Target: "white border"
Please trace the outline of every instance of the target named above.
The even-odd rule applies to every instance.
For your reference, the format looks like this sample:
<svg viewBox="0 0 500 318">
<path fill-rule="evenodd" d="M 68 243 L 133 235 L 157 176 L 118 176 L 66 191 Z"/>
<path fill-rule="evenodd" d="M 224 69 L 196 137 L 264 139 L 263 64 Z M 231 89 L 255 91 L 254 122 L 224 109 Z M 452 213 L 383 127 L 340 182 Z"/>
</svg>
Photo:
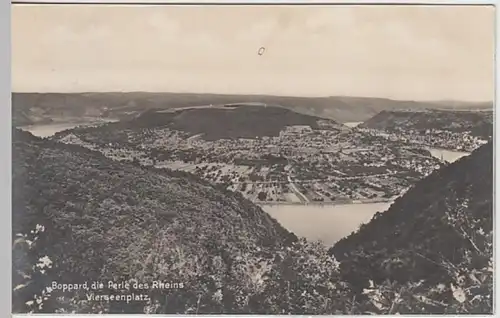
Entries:
<svg viewBox="0 0 500 318">
<path fill-rule="evenodd" d="M 27 0 L 13 0 L 14 5 L 20 3 L 54 4 L 58 3 L 63 4 L 117 4 L 159 4 L 163 5 L 182 4 L 267 4 L 298 4 L 302 5 L 321 4 L 351 4 L 355 5 L 378 4 L 412 5 L 424 4 L 439 5 L 478 5 L 497 4 L 499 0 L 469 0 L 465 1 L 451 0 L 414 0 L 410 1 L 398 0 L 348 0 L 340 1 L 318 0 L 252 0 L 245 1 L 223 0 L 199 0 L 195 1 L 181 0 L 166 1 L 156 0 L 135 0 L 73 0 L 35 0 L 31 1 Z"/>
<path fill-rule="evenodd" d="M 1 287 L 2 293 L 0 299 L 2 316 L 10 315 L 12 303 L 12 290 L 11 273 L 12 261 L 11 234 L 12 230 L 11 221 L 11 166 L 12 162 L 11 157 L 11 102 L 10 41 L 10 5 L 8 1 L 0 0 L 0 42 L 1 46 L 0 51 L 0 115 L 1 143 L 0 183 L 1 187 L 0 191 L 1 217 L 0 241 L 2 245 L 3 252 L 7 251 L 7 257 L 2 257 L 1 265 L 2 264 L 1 270 L 2 276 L 8 276 L 1 280 Z"/>
</svg>

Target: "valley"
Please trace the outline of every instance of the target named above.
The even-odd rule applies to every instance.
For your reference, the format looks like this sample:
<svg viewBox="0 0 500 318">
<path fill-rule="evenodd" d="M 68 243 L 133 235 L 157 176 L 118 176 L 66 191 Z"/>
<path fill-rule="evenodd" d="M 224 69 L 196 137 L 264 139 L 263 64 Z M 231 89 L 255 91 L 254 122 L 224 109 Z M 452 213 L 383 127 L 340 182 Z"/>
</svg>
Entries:
<svg viewBox="0 0 500 318">
<path fill-rule="evenodd" d="M 216 110 L 196 109 L 171 112 L 162 120 L 165 113 L 148 112 L 132 120 L 108 124 L 93 128 L 78 128 L 58 133 L 53 138 L 61 142 L 80 145 L 99 151 L 108 157 L 121 161 L 130 161 L 152 166 L 190 172 L 216 184 L 221 184 L 230 190 L 239 192 L 254 202 L 269 204 L 333 204 L 389 202 L 418 180 L 444 165 L 445 161 L 435 157 L 422 144 L 417 145 L 399 140 L 391 140 L 377 134 L 371 134 L 361 129 L 348 127 L 329 120 L 301 115 L 277 108 L 270 107 L 259 109 L 249 106 L 240 106 L 236 111 L 223 114 L 227 118 L 221 122 L 210 123 L 206 113 Z M 246 126 L 239 123 L 250 115 L 256 117 L 253 121 L 270 121 L 269 116 L 280 116 L 280 122 Z M 193 132 L 190 127 L 197 118 L 204 120 Z M 221 112 L 229 112 L 235 108 L 217 110 L 219 116 Z"/>
<path fill-rule="evenodd" d="M 118 259 L 109 248 L 99 252 L 109 255 L 105 277 L 112 277 L 123 270 L 138 270 L 132 259 L 140 258 L 148 262 L 147 236 L 161 234 L 154 245 L 162 251 L 162 266 L 180 266 L 187 271 L 182 277 L 198 290 L 208 288 L 199 282 L 200 268 L 207 274 L 203 279 L 214 284 L 218 280 L 238 276 L 247 288 L 233 282 L 223 294 L 233 293 L 236 288 L 253 300 L 271 293 L 283 293 L 281 287 L 262 282 L 253 286 L 253 271 L 233 266 L 230 275 L 214 276 L 214 269 L 206 260 L 220 253 L 225 266 L 244 260 L 268 275 L 289 275 L 279 269 L 282 263 L 275 255 L 295 260 L 293 271 L 305 276 L 306 281 L 322 288 L 316 299 L 337 299 L 327 308 L 320 306 L 310 307 L 306 312 L 324 313 L 339 308 L 368 285 L 366 279 L 372 277 L 379 288 L 389 288 L 378 279 L 384 266 L 403 266 L 407 248 L 380 258 L 377 246 L 392 246 L 388 241 L 377 241 L 378 236 L 370 232 L 375 227 L 383 227 L 384 237 L 400 245 L 407 241 L 397 242 L 405 223 L 392 231 L 390 216 L 407 198 L 422 189 L 422 182 L 464 161 L 471 153 L 459 147 L 441 147 L 445 137 L 433 143 L 416 135 L 402 135 L 385 129 L 366 128 L 360 123 L 344 125 L 322 118 L 293 114 L 284 108 L 232 106 L 183 108 L 164 112 L 148 111 L 132 119 L 110 122 L 92 120 L 63 125 L 54 123 L 21 127 L 45 138 L 40 140 L 26 132 L 16 131 L 16 190 L 14 194 L 16 210 L 15 231 L 21 233 L 28 231 L 20 220 L 35 217 L 31 222 L 51 227 L 50 240 L 60 241 L 57 235 L 69 227 L 76 230 L 76 239 L 83 246 L 105 239 L 96 232 L 100 228 L 121 243 L 113 245 L 122 254 Z M 44 248 L 58 266 L 58 273 L 70 277 L 92 276 L 101 260 L 76 246 L 69 248 L 57 244 Z M 223 305 L 204 300 L 203 312 L 230 312 L 243 306 L 236 301 Z M 469 132 L 465 130 L 457 140 L 472 140 L 466 150 L 472 150 L 476 159 L 476 148 L 483 149 L 488 138 L 467 139 Z M 273 301 L 246 306 L 245 311 L 261 312 L 262 308 L 274 313 Z M 270 113 L 286 115 L 272 119 L 263 119 L 260 125 L 247 125 L 248 109 L 256 121 Z M 61 263 L 60 254 L 81 264 L 77 272 Z M 177 257 L 180 247 L 195 266 L 188 269 Z M 395 284 L 409 284 L 399 272 L 407 268 L 391 272 Z M 360 311 L 379 312 L 361 298 L 357 303 Z M 147 275 L 164 279 L 174 279 L 159 268 Z M 158 310 L 150 305 L 126 307 L 128 311 Z M 225 112 L 225 121 L 218 121 L 210 117 L 215 110 Z M 304 257 L 311 261 L 309 271 L 300 270 Z M 31 203 L 24 209 L 23 193 L 30 193 Z M 42 214 L 31 214 L 39 204 L 47 207 Z M 352 275 L 353 266 L 364 273 L 364 279 Z M 179 304 L 176 310 L 191 312 L 192 306 Z M 196 301 L 187 291 L 175 296 Z M 73 308 L 74 305 L 55 302 L 53 306 Z M 104 306 L 104 310 L 116 312 L 124 309 Z M 318 273 L 327 269 L 326 276 L 317 281 Z M 135 235 L 130 226 L 138 233 L 148 230 L 150 235 Z M 45 173 L 25 175 L 26 169 Z M 18 262 L 25 262 L 21 253 L 16 250 Z M 417 263 L 419 273 L 429 265 Z M 82 228 L 78 214 L 82 215 L 86 225 Z M 431 249 L 420 253 L 434 257 Z M 17 285 L 23 282 L 23 277 L 16 277 Z M 432 307 L 431 311 L 442 312 L 442 308 Z M 358 239 L 362 235 L 372 235 L 369 239 Z M 327 256 L 327 246 L 335 257 Z M 407 210 L 421 203 L 410 203 Z M 486 214 L 483 227 L 488 231 Z M 294 298 L 294 303 L 301 304 L 301 298 Z M 426 288 L 422 293 L 433 296 Z M 78 304 L 80 311 L 89 310 Z M 400 312 L 410 310 L 401 306 Z M 375 267 L 365 266 L 372 261 Z M 120 224 L 129 224 L 125 230 Z M 378 220 L 387 219 L 383 225 Z M 406 307 L 412 300 L 405 300 Z"/>
<path fill-rule="evenodd" d="M 16 311 L 24 312 L 33 294 L 44 293 L 43 280 L 122 279 L 125 270 L 142 281 L 182 279 L 191 288 L 171 294 L 148 292 L 148 297 L 173 304 L 167 308 L 145 303 L 118 306 L 99 304 L 98 310 L 111 313 L 124 312 L 193 313 L 197 303 L 202 303 L 198 312 L 219 313 L 237 312 L 276 313 L 276 305 L 287 301 L 271 295 L 286 295 L 292 304 L 283 308 L 294 313 L 339 313 L 354 297 L 356 308 L 348 313 L 383 313 L 389 310 L 384 303 L 399 301 L 393 294 L 397 290 L 402 295 L 395 310 L 402 313 L 427 312 L 440 313 L 491 312 L 492 271 L 491 244 L 492 224 L 491 143 L 480 147 L 469 156 L 433 172 L 392 203 L 335 205 L 330 207 L 317 205 L 264 205 L 260 208 L 241 195 L 189 173 L 109 159 L 97 151 L 48 139 L 42 139 L 16 129 L 13 133 L 14 142 L 13 201 L 13 230 L 17 238 L 13 248 L 14 265 L 19 271 L 13 278 Z M 78 292 L 60 298 L 61 293 L 52 291 L 37 312 L 71 311 L 93 312 L 97 307 L 88 307 Z M 41 251 L 53 266 L 40 270 L 29 263 Z M 300 297 L 309 287 L 316 291 L 313 305 Z M 251 300 L 250 306 L 236 299 L 226 300 L 236 292 Z M 461 270 L 469 270 L 473 275 L 470 280 L 455 279 Z M 465 301 L 454 294 L 458 290 L 471 290 Z M 29 284 L 24 273 L 30 273 L 40 284 Z M 316 239 L 333 246 L 328 256 L 324 244 L 316 244 Z M 393 291 L 382 299 L 377 296 L 380 290 Z M 226 296 L 225 303 L 212 297 L 219 293 Z M 217 287 L 220 281 L 232 282 L 222 290 Z M 190 290 L 202 291 L 202 297 L 192 294 Z M 417 223 L 426 233 L 413 230 Z M 299 274 L 303 285 L 294 284 Z M 439 266 L 449 266 L 450 272 L 443 271 Z M 71 242 L 64 237 L 69 233 L 73 236 Z M 26 250 L 23 244 L 33 241 Z M 272 279 L 262 281 L 263 274 Z M 467 247 L 471 239 L 475 246 Z"/>
<path fill-rule="evenodd" d="M 258 105 L 225 105 L 218 107 L 213 105 L 204 107 L 186 107 L 163 111 L 149 111 L 131 120 L 116 122 L 102 122 L 96 126 L 94 121 L 75 127 L 67 127 L 55 124 L 37 126 L 54 128 L 51 139 L 67 144 L 82 146 L 99 152 L 113 160 L 191 173 L 213 184 L 220 185 L 231 191 L 238 192 L 278 219 L 280 223 L 298 235 L 329 245 L 358 229 L 361 224 L 368 222 L 375 213 L 384 211 L 416 182 L 438 169 L 470 153 L 456 150 L 433 148 L 436 144 L 418 135 L 404 135 L 384 130 L 364 128 L 362 123 L 339 124 L 331 120 L 292 114 L 286 110 Z M 231 123 L 248 117 L 247 110 L 255 116 L 269 116 L 269 112 L 284 112 L 289 118 L 274 122 L 273 130 Z M 208 122 L 212 111 L 224 112 L 227 120 L 220 124 Z M 205 127 L 200 131 L 199 124 L 194 131 L 190 130 L 197 118 L 203 118 Z M 480 146 L 487 140 L 476 137 L 467 149 Z M 41 135 L 36 125 L 30 131 Z M 226 134 L 223 138 L 207 137 L 212 136 Z M 462 140 L 468 136 L 466 131 Z M 335 228 L 336 223 L 343 225 Z"/>
<path fill-rule="evenodd" d="M 272 106 L 280 106 L 303 114 L 338 120 L 343 123 L 348 122 L 363 122 L 385 110 L 410 109 L 414 110 L 423 109 L 470 110 L 491 110 L 494 105 L 490 102 L 464 102 L 446 101 L 423 102 L 407 100 L 395 100 L 383 98 L 355 97 L 343 96 L 309 97 L 258 95 L 200 94 L 193 93 L 142 92 L 108 93 L 13 93 L 12 99 L 13 109 L 13 124 L 18 125 L 29 125 L 39 123 L 50 123 L 55 118 L 82 117 L 130 119 L 149 109 L 161 109 L 165 110 L 178 108 L 191 107 L 195 105 L 221 105 L 238 103 L 247 104 L 266 104 Z"/>
<path fill-rule="evenodd" d="M 262 168 L 256 173 L 256 169 L 251 166 L 220 163 L 197 163 L 178 160 L 157 162 L 155 166 L 159 168 L 165 168 L 193 173 L 211 182 L 220 183 L 231 177 L 234 183 L 228 189 L 241 192 L 245 197 L 262 206 L 263 210 L 267 212 L 274 217 L 284 226 L 298 235 L 330 245 L 358 229 L 361 224 L 369 222 L 375 213 L 385 211 L 392 203 L 397 194 L 390 198 L 363 198 L 354 200 L 348 197 L 332 200 L 327 194 L 338 188 L 328 185 L 336 181 L 349 180 L 354 182 L 363 178 L 354 179 L 346 177 L 337 179 L 293 181 L 288 174 L 284 180 L 278 181 L 250 181 L 250 176 L 260 175 L 265 180 L 270 172 L 278 169 L 274 165 L 270 169 Z M 36 135 L 43 137 L 51 136 L 60 131 L 75 127 L 50 124 L 24 128 Z M 429 153 L 437 160 L 452 162 L 470 153 L 430 148 Z M 109 149 L 102 151 L 105 155 L 116 160 L 131 159 L 141 154 L 137 151 L 128 151 L 113 149 Z M 68 137 L 63 137 L 63 142 L 82 144 L 75 139 L 71 139 L 72 134 Z M 262 192 L 266 193 L 265 200 L 260 200 L 258 195 Z M 91 145 L 87 144 L 90 149 L 101 149 Z M 143 165 L 148 163 L 143 159 Z M 323 200 L 313 200 L 318 197 Z M 238 181 L 241 177 L 245 181 Z"/>
</svg>

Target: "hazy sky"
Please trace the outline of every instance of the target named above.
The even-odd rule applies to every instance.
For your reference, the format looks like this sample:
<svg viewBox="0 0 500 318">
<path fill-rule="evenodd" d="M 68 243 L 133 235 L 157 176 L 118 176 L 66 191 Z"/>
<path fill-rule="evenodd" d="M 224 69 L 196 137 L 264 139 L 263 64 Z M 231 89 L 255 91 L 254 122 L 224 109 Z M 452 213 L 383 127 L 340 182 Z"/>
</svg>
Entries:
<svg viewBox="0 0 500 318">
<path fill-rule="evenodd" d="M 474 6 L 195 6 L 176 6 L 14 5 L 12 9 L 12 82 L 14 92 L 39 92 L 128 91 L 242 93 L 308 96 L 350 95 L 422 100 L 446 99 L 467 100 L 492 100 L 494 92 L 494 8 Z M 257 53 L 262 46 L 267 48 L 261 57 Z"/>
</svg>

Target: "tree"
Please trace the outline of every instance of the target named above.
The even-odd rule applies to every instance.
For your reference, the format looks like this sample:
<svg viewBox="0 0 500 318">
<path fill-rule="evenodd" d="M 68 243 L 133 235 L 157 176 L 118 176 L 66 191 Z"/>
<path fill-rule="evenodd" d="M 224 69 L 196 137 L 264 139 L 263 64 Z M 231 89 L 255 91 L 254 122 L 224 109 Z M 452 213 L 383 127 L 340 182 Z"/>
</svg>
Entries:
<svg viewBox="0 0 500 318">
<path fill-rule="evenodd" d="M 267 197 L 267 193 L 265 192 L 261 192 L 263 191 L 259 192 L 258 197 L 259 200 L 261 201 L 265 201 Z"/>
</svg>

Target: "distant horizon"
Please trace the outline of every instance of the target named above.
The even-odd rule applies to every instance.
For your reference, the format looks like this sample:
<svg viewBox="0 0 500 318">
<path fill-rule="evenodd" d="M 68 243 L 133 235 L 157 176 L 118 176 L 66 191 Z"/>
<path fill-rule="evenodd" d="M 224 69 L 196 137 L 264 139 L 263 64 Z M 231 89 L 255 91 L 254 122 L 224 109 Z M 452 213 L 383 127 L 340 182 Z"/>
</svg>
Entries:
<svg viewBox="0 0 500 318">
<path fill-rule="evenodd" d="M 48 91 L 44 92 L 30 91 L 11 91 L 12 94 L 58 94 L 62 95 L 65 94 L 69 95 L 100 94 L 179 94 L 202 95 L 214 95 L 237 96 L 259 96 L 280 97 L 303 98 L 350 98 L 373 99 L 410 102 L 435 103 L 442 103 L 446 102 L 465 103 L 475 104 L 490 103 L 495 103 L 495 100 L 467 100 L 453 99 L 427 100 L 405 99 L 384 97 L 352 95 L 319 95 L 315 96 L 309 95 L 283 95 L 259 93 L 217 93 L 205 92 L 201 93 L 197 92 L 184 92 L 162 91 L 92 91 L 70 92 L 66 92 Z"/>
<path fill-rule="evenodd" d="M 472 102 L 495 99 L 495 6 L 404 6 L 349 5 L 281 6 L 186 6 L 16 5 L 12 7 L 12 90 L 23 92 L 165 92 L 199 92 L 194 94 L 226 94 L 315 97 L 324 96 L 373 96 L 395 100 L 430 101 L 454 100 Z"/>
</svg>

